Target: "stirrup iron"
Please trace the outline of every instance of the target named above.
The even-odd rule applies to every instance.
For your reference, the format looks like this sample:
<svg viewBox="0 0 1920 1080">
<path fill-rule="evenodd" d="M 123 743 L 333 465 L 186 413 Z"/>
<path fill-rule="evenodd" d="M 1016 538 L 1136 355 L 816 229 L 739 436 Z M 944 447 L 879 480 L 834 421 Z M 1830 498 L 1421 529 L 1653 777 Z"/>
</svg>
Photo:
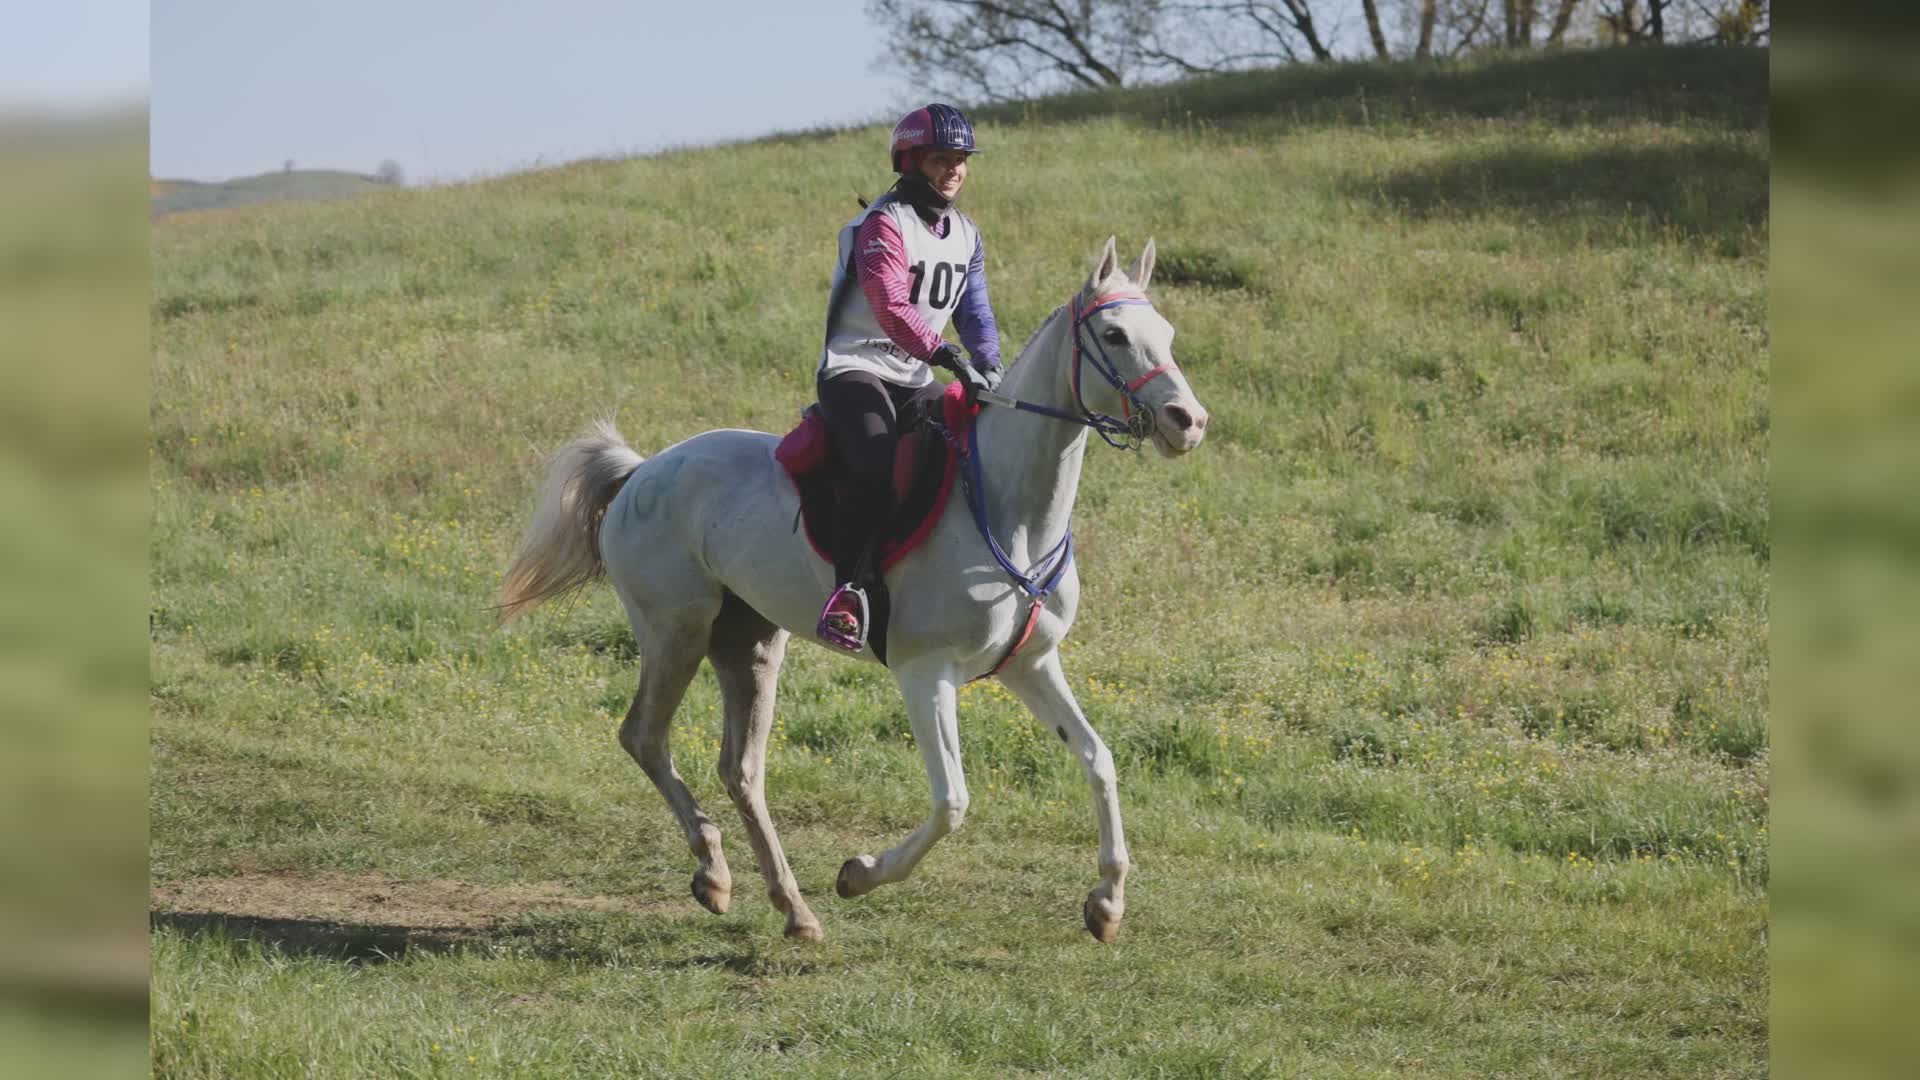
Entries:
<svg viewBox="0 0 1920 1080">
<path fill-rule="evenodd" d="M 850 653 L 859 653 L 865 649 L 870 620 L 870 611 L 867 597 L 863 589 L 851 583 L 841 585 L 829 596 L 816 627 L 816 636 L 827 644 Z M 848 615 L 839 607 L 843 598 L 856 599 L 858 606 L 858 619 L 857 634 L 848 634 L 835 623 L 835 617 Z"/>
</svg>

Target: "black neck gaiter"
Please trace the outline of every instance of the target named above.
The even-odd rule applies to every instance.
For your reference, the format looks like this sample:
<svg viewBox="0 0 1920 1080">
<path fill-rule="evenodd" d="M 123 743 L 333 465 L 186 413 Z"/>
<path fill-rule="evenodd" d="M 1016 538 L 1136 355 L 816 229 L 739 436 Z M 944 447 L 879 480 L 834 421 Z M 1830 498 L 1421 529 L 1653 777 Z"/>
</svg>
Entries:
<svg viewBox="0 0 1920 1080">
<path fill-rule="evenodd" d="M 925 175 L 917 171 L 902 174 L 894 186 L 894 190 L 901 200 L 907 202 L 929 226 L 934 225 L 951 206 L 951 201 L 935 190 Z"/>
</svg>

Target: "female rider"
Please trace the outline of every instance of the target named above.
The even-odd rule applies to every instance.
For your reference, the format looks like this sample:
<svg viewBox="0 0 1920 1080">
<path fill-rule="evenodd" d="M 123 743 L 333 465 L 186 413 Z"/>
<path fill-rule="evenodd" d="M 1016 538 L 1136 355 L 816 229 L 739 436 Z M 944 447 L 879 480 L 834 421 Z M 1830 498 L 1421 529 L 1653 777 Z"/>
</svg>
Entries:
<svg viewBox="0 0 1920 1080">
<path fill-rule="evenodd" d="M 850 531 L 837 548 L 835 572 L 839 587 L 830 595 L 816 630 L 819 638 L 856 653 L 866 642 L 864 597 L 856 583 L 870 563 L 893 505 L 892 466 L 899 418 L 916 398 L 936 396 L 944 390 L 931 374 L 933 365 L 950 370 L 972 393 L 997 386 L 1001 373 L 997 326 L 989 304 L 982 239 L 972 220 L 952 206 L 968 175 L 968 159 L 976 151 L 972 126 L 957 108 L 936 102 L 908 114 L 893 128 L 891 166 L 900 176 L 894 187 L 841 229 L 823 353 L 816 375 L 818 397 L 832 440 L 852 474 L 854 501 L 847 514 Z M 940 336 L 950 319 L 955 325 L 972 361 Z"/>
</svg>

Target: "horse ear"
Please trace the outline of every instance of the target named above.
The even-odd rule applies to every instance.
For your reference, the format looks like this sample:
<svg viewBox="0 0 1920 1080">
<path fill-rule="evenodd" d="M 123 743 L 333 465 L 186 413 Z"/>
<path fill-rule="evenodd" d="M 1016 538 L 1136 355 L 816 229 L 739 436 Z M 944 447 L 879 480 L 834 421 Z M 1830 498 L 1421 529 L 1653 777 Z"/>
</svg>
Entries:
<svg viewBox="0 0 1920 1080">
<path fill-rule="evenodd" d="M 1100 285 L 1118 269 L 1116 237 L 1110 235 L 1106 242 L 1102 253 L 1096 262 L 1087 284 L 1087 290 L 1091 292 L 1096 291 Z"/>
<path fill-rule="evenodd" d="M 1149 283 L 1154 267 L 1156 255 L 1155 242 L 1151 237 L 1128 273 L 1137 288 L 1144 291 Z"/>
</svg>

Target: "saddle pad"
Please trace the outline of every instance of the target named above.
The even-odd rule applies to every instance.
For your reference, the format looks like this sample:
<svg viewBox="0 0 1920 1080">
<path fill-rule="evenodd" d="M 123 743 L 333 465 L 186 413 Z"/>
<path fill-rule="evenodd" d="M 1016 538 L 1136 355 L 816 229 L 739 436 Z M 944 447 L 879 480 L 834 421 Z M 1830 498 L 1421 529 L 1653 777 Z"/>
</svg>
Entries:
<svg viewBox="0 0 1920 1080">
<path fill-rule="evenodd" d="M 895 504 L 894 516 L 884 526 L 879 554 L 880 571 L 888 570 L 926 539 L 944 510 L 957 476 L 958 462 L 946 440 L 928 426 L 916 426 L 900 435 L 893 468 Z M 821 558 L 831 563 L 838 547 L 868 533 L 844 517 L 846 469 L 828 436 L 816 406 L 803 415 L 802 423 L 782 441 L 775 453 L 801 496 L 801 518 L 809 543 Z M 951 383 L 941 399 L 942 421 L 964 445 L 979 407 L 966 405 L 962 386 Z"/>
<path fill-rule="evenodd" d="M 882 572 L 894 565 L 927 537 L 943 512 L 958 471 L 958 460 L 946 441 L 918 416 L 905 419 L 894 462 L 895 515 L 883 533 L 878 571 L 870 568 L 862 585 L 868 597 L 870 619 L 867 644 L 881 664 L 887 664 L 887 636 L 891 611 L 891 594 Z M 840 509 L 843 502 L 844 467 L 833 447 L 817 405 L 808 408 L 800 425 L 779 444 L 774 453 L 800 494 L 801 508 L 795 528 L 804 523 L 809 544 L 822 559 L 833 564 L 834 546 L 865 534 L 849 530 Z M 979 406 L 967 406 L 961 385 L 950 384 L 940 401 L 943 422 L 959 443 L 966 445 Z"/>
</svg>

